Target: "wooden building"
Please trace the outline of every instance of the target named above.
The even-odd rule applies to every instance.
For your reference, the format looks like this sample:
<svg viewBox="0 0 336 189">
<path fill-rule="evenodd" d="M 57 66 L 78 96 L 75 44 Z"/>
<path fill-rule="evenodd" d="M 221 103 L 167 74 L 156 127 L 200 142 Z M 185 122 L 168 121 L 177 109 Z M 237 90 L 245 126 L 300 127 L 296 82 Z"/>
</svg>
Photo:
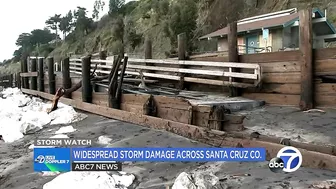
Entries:
<svg viewBox="0 0 336 189">
<path fill-rule="evenodd" d="M 271 52 L 293 50 L 297 50 L 299 46 L 299 14 L 296 8 L 286 10 L 242 19 L 237 22 L 238 36 L 238 46 L 240 54 L 249 54 L 267 52 Z M 326 43 L 329 42 L 336 41 L 336 31 L 333 25 L 326 19 L 326 12 L 324 13 L 317 9 L 313 9 L 312 19 L 313 25 L 313 48 L 324 48 Z M 198 38 L 201 40 L 217 39 L 217 51 L 228 51 L 228 42 L 227 40 L 228 28 L 226 27 Z"/>
</svg>

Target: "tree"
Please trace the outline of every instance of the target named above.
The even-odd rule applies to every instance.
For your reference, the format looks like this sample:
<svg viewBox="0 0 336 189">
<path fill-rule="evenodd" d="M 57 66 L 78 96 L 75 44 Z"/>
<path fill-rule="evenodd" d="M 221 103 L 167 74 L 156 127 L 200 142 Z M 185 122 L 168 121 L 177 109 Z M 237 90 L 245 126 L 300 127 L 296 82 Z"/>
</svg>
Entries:
<svg viewBox="0 0 336 189">
<path fill-rule="evenodd" d="M 87 35 L 89 33 L 89 29 L 90 29 L 93 22 L 94 21 L 90 18 L 89 18 L 86 16 L 87 12 L 86 8 L 82 7 L 77 7 L 77 9 L 74 14 L 74 16 L 76 20 L 75 27 L 76 27 L 75 30 L 81 34 Z"/>
<path fill-rule="evenodd" d="M 65 15 L 67 16 L 62 17 L 60 22 L 59 27 L 60 31 L 62 31 L 63 35 L 63 39 L 65 39 L 66 35 L 70 32 L 73 27 L 73 15 L 71 11 L 70 11 Z"/>
<path fill-rule="evenodd" d="M 124 6 L 125 2 L 125 0 L 109 0 L 109 15 L 111 15 L 120 14 L 122 11 L 122 7 Z"/>
<path fill-rule="evenodd" d="M 95 0 L 94 5 L 93 11 L 92 18 L 98 20 L 99 18 L 99 12 L 104 10 L 105 2 L 104 2 L 100 0 Z"/>
<path fill-rule="evenodd" d="M 196 28 L 197 10 L 197 4 L 193 1 L 195 0 L 185 0 L 183 1 L 177 1 L 173 3 L 170 7 L 168 18 L 167 20 L 166 18 L 166 23 L 165 29 L 164 31 L 167 37 L 169 37 L 172 44 L 175 48 L 177 45 L 177 35 L 185 32 L 187 35 L 188 44 L 192 44 L 192 43 L 194 39 L 194 33 L 193 33 Z M 189 49 L 193 48 L 191 47 L 193 46 L 189 45 Z"/>
<path fill-rule="evenodd" d="M 45 44 L 46 45 L 54 39 L 58 37 L 57 35 L 52 33 L 47 28 L 43 29 L 36 29 L 32 31 L 29 33 L 21 33 L 16 41 L 16 45 L 20 48 L 15 51 L 14 51 L 13 55 L 16 60 L 23 56 L 25 56 L 31 53 L 35 50 L 39 51 L 40 46 Z"/>
<path fill-rule="evenodd" d="M 60 24 L 61 18 L 61 14 L 55 14 L 55 15 L 51 17 L 45 22 L 48 27 L 52 30 L 55 30 L 56 35 L 58 36 L 59 22 Z"/>
</svg>

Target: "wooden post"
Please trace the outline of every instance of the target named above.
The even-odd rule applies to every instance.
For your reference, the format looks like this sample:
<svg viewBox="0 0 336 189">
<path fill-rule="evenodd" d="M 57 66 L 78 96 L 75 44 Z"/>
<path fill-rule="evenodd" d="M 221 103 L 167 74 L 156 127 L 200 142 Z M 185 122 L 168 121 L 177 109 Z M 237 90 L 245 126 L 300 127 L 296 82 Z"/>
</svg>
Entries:
<svg viewBox="0 0 336 189">
<path fill-rule="evenodd" d="M 84 102 L 91 103 L 92 101 L 92 88 L 90 78 L 91 61 L 91 57 L 89 56 L 85 56 L 87 57 L 82 58 L 82 101 Z"/>
<path fill-rule="evenodd" d="M 23 59 L 23 71 L 21 72 L 26 73 L 28 72 L 28 64 L 27 66 L 28 62 L 27 64 L 28 58 L 26 57 L 24 58 Z M 29 81 L 28 77 L 23 77 L 23 88 L 24 88 L 28 89 L 29 87 Z"/>
<path fill-rule="evenodd" d="M 300 50 L 301 78 L 301 92 L 300 109 L 304 111 L 305 110 L 312 109 L 314 106 L 314 96 L 313 63 L 313 48 L 312 17 L 312 9 L 310 8 L 306 10 L 301 10 L 299 13 L 299 25 L 300 47 L 299 45 Z"/>
<path fill-rule="evenodd" d="M 16 78 L 17 86 L 20 90 L 21 88 L 21 79 L 20 74 L 21 72 L 17 73 L 16 74 Z"/>
<path fill-rule="evenodd" d="M 125 73 L 127 65 L 128 59 L 127 55 L 126 57 L 124 57 L 123 61 L 123 65 L 121 71 L 120 78 L 116 92 L 116 96 L 117 104 L 118 109 L 120 109 L 121 100 L 122 92 L 122 86 Z"/>
<path fill-rule="evenodd" d="M 177 36 L 178 38 L 178 59 L 181 60 L 185 60 L 186 58 L 187 39 L 186 33 L 182 33 Z M 182 91 L 185 87 L 184 80 L 185 74 L 181 73 L 179 73 L 180 79 L 179 83 L 179 87 Z M 179 67 L 184 68 L 182 67 L 185 67 L 180 65 Z"/>
<path fill-rule="evenodd" d="M 69 67 L 70 63 L 69 58 L 65 58 L 64 60 L 63 58 L 62 65 L 62 73 L 63 83 L 63 87 L 64 89 L 68 89 L 71 88 L 71 84 L 70 71 Z M 71 98 L 71 93 L 67 94 L 65 94 L 64 97 L 69 98 Z"/>
<path fill-rule="evenodd" d="M 53 57 L 49 57 L 50 58 L 47 58 L 48 74 L 49 91 L 50 94 L 55 94 L 56 92 L 55 80 L 54 67 L 54 61 Z"/>
<path fill-rule="evenodd" d="M 99 54 L 99 59 L 104 60 L 106 60 L 107 56 L 107 52 L 105 51 L 100 51 Z"/>
<path fill-rule="evenodd" d="M 12 88 L 13 86 L 13 74 L 10 74 L 8 79 L 9 81 L 9 87 Z"/>
<path fill-rule="evenodd" d="M 43 58 L 39 58 L 38 61 L 38 90 L 42 92 L 44 92 L 44 69 L 43 60 L 44 60 Z"/>
<path fill-rule="evenodd" d="M 37 59 L 33 58 L 35 59 L 31 59 L 31 72 L 37 72 Z M 32 76 L 31 79 L 31 89 L 33 90 L 37 90 L 37 77 Z"/>
<path fill-rule="evenodd" d="M 145 41 L 145 59 L 152 59 L 152 44 L 151 40 L 147 38 Z"/>
<path fill-rule="evenodd" d="M 228 27 L 228 61 L 231 62 L 238 62 L 238 55 L 237 36 L 237 22 L 231 22 L 233 23 L 229 23 L 227 29 Z M 231 97 L 236 97 L 241 95 L 241 93 L 240 88 L 229 86 L 229 92 Z M 229 68 L 229 72 L 239 72 L 239 69 L 235 68 Z M 230 77 L 229 80 L 229 81 L 234 82 L 239 80 Z"/>
</svg>

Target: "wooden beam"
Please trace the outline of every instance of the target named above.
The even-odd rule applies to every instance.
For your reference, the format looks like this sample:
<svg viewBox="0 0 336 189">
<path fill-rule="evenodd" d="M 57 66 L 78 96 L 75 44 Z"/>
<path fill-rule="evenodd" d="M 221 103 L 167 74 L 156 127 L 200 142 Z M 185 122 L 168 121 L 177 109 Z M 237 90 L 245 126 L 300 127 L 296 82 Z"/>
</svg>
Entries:
<svg viewBox="0 0 336 189">
<path fill-rule="evenodd" d="M 37 77 L 38 76 L 38 72 L 28 72 L 26 73 L 20 73 L 20 76 L 23 77 Z"/>
<path fill-rule="evenodd" d="M 227 62 L 207 61 L 200 61 L 184 60 L 180 60 L 160 59 L 137 59 L 131 58 L 127 61 L 130 62 L 127 64 L 137 63 L 135 64 L 141 63 L 145 63 L 162 64 L 177 65 L 202 66 L 221 67 L 229 67 L 240 68 L 253 69 L 257 69 L 261 67 L 258 64 L 254 63 L 245 63 Z"/>
<path fill-rule="evenodd" d="M 53 57 L 50 57 L 48 58 L 47 59 L 48 73 L 48 77 L 49 91 L 50 94 L 55 94 L 56 92 L 55 80 L 54 67 L 54 59 Z"/>
<path fill-rule="evenodd" d="M 71 83 L 72 85 L 70 75 L 69 62 L 69 58 L 65 58 L 64 60 L 63 58 L 62 65 L 62 77 L 63 87 L 64 89 L 68 89 L 71 88 Z M 64 97 L 69 98 L 71 98 L 71 93 L 68 93 L 64 95 Z"/>
<path fill-rule="evenodd" d="M 29 72 L 28 71 L 28 58 L 26 57 L 21 61 L 23 61 L 22 64 L 23 70 L 21 74 Z M 25 77 L 23 79 L 23 88 L 24 88 L 28 89 L 29 87 L 29 78 Z"/>
<path fill-rule="evenodd" d="M 32 76 L 31 79 L 31 89 L 33 90 L 37 90 L 37 78 L 36 76 Z M 31 72 L 36 72 L 37 74 L 37 59 L 31 59 Z"/>
<path fill-rule="evenodd" d="M 91 103 L 92 101 L 92 87 L 90 79 L 91 72 L 90 71 L 91 57 L 89 56 L 85 56 L 87 57 L 82 58 L 82 98 L 83 102 L 86 102 Z"/>
<path fill-rule="evenodd" d="M 187 38 L 186 33 L 182 33 L 177 36 L 178 44 L 178 59 L 181 60 L 185 60 L 186 58 L 187 42 Z M 179 89 L 183 90 L 184 89 L 185 89 L 184 79 L 185 75 L 184 73 L 179 73 L 180 78 L 179 83 Z M 183 68 L 184 67 L 180 65 L 179 67 Z"/>
<path fill-rule="evenodd" d="M 38 61 L 38 90 L 42 92 L 44 92 L 44 66 L 43 64 L 44 60 L 43 58 L 39 58 Z"/>
<path fill-rule="evenodd" d="M 301 55 L 300 59 L 301 65 L 301 87 L 300 110 L 306 110 L 314 108 L 314 100 L 313 96 L 314 92 L 313 75 L 313 43 L 312 20 L 312 12 L 311 8 L 306 10 L 301 10 L 299 13 L 300 22 L 299 27 L 300 35 L 300 51 Z"/>
<path fill-rule="evenodd" d="M 237 62 L 239 61 L 238 56 L 237 34 L 237 22 L 231 22 L 233 23 L 229 23 L 227 27 L 228 29 L 228 54 L 229 62 Z M 231 97 L 235 97 L 240 96 L 241 90 L 240 92 L 239 88 L 233 86 L 229 86 L 229 92 Z M 241 70 L 233 68 L 229 68 L 229 72 L 238 72 Z M 229 77 L 229 82 L 233 82 L 237 81 L 235 78 Z"/>
<path fill-rule="evenodd" d="M 266 148 L 267 152 L 267 161 L 277 156 L 279 150 L 284 147 L 284 145 L 261 141 L 257 139 L 234 138 L 229 136 L 226 132 L 218 131 L 177 122 L 154 117 L 126 111 L 119 110 L 79 101 L 65 98 L 59 99 L 63 103 L 79 109 L 110 118 L 144 126 L 154 129 L 164 130 L 184 137 L 217 147 L 234 147 L 238 146 L 249 147 L 259 147 Z M 326 169 L 336 171 L 336 156 L 327 154 L 320 153 L 299 148 L 302 155 L 304 157 L 302 165 L 304 167 Z M 53 99 L 53 95 L 37 91 L 27 89 L 23 89 L 22 92 L 28 94 L 35 95 L 49 100 Z"/>
</svg>

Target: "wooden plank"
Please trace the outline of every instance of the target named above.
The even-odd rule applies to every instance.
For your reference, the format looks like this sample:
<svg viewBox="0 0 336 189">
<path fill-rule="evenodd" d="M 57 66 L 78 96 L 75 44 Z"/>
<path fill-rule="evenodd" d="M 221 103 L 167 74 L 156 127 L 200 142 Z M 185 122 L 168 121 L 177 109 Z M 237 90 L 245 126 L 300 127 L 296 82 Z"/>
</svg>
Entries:
<svg viewBox="0 0 336 189">
<path fill-rule="evenodd" d="M 104 92 L 94 92 L 92 95 L 92 103 L 98 105 L 106 107 L 108 106 L 108 94 Z"/>
<path fill-rule="evenodd" d="M 80 91 L 75 91 L 73 92 L 72 93 L 72 99 L 78 100 L 82 101 L 82 92 Z"/>
<path fill-rule="evenodd" d="M 314 55 L 314 59 L 317 60 L 334 59 L 336 58 L 336 48 L 323 48 L 321 49 L 314 49 L 313 51 Z"/>
<path fill-rule="evenodd" d="M 306 110 L 314 108 L 314 97 L 313 64 L 313 41 L 312 18 L 312 9 L 310 8 L 306 10 L 301 10 L 299 13 L 299 18 L 300 18 L 299 22 L 300 40 L 300 51 L 301 79 L 300 110 Z"/>
<path fill-rule="evenodd" d="M 228 56 L 218 56 L 214 57 L 191 57 L 191 60 L 197 61 L 201 61 L 216 62 L 228 62 Z"/>
<path fill-rule="evenodd" d="M 263 75 L 262 82 L 265 83 L 282 83 L 297 84 L 301 82 L 301 77 L 300 72 L 292 72 L 288 73 L 264 73 Z"/>
<path fill-rule="evenodd" d="M 242 73 L 234 72 L 230 72 L 214 70 L 191 69 L 175 68 L 166 67 L 148 66 L 144 66 L 132 65 L 127 66 L 130 68 L 148 70 L 162 71 L 169 72 L 183 73 L 196 74 L 204 75 L 215 76 L 232 77 L 250 79 L 255 79 L 255 81 L 258 77 L 258 75 L 256 74 Z"/>
<path fill-rule="evenodd" d="M 297 106 L 299 105 L 300 97 L 299 95 L 280 94 L 262 93 L 243 93 L 243 95 L 242 96 L 246 98 L 258 100 L 264 100 L 267 104 L 280 105 L 284 105 Z"/>
<path fill-rule="evenodd" d="M 316 83 L 315 86 L 315 93 L 319 93 L 321 95 L 333 96 L 334 94 L 336 97 L 336 83 Z"/>
<path fill-rule="evenodd" d="M 293 61 L 289 62 L 275 62 L 263 63 L 259 63 L 259 64 L 262 68 L 263 73 L 276 73 L 293 72 L 300 72 L 301 68 L 299 62 Z"/>
<path fill-rule="evenodd" d="M 336 59 L 325 59 L 323 60 L 319 60 L 315 61 L 315 67 L 314 71 L 316 75 L 321 75 L 321 73 L 326 72 L 334 72 L 335 74 L 336 70 Z"/>
<path fill-rule="evenodd" d="M 336 108 L 336 95 L 331 95 L 320 93 L 315 93 L 315 100 L 314 98 L 316 105 L 316 106 L 323 107 Z"/>
<path fill-rule="evenodd" d="M 258 63 L 280 62 L 287 61 L 298 61 L 300 57 L 300 55 L 299 51 L 295 50 L 296 51 L 286 51 L 274 52 L 255 54 L 251 54 L 239 55 L 239 62 Z"/>
<path fill-rule="evenodd" d="M 38 72 L 28 72 L 26 73 L 20 73 L 20 76 L 23 77 L 37 77 L 38 76 Z"/>
<path fill-rule="evenodd" d="M 263 84 L 261 89 L 253 88 L 249 88 L 244 91 L 244 92 L 251 93 L 273 93 L 290 94 L 299 95 L 301 91 L 301 85 L 299 84 L 294 84 L 290 83 L 286 84 L 285 83 L 281 84 L 270 83 L 272 84 L 266 83 L 268 84 Z"/>
<path fill-rule="evenodd" d="M 129 111 L 130 112 L 139 113 L 144 115 L 148 115 L 151 113 L 150 106 L 151 95 L 130 94 L 123 94 L 121 97 L 121 102 L 120 106 L 121 110 Z"/>
<path fill-rule="evenodd" d="M 235 147 L 239 145 L 245 147 L 259 147 L 266 148 L 267 152 L 267 161 L 275 157 L 280 149 L 284 147 L 284 145 L 266 142 L 256 139 L 245 139 L 230 137 L 224 132 L 212 130 L 207 128 L 203 128 L 191 125 L 163 119 L 120 110 L 100 106 L 75 100 L 65 98 L 61 98 L 60 101 L 73 107 L 110 118 L 141 125 L 154 129 L 164 130 L 184 137 L 217 147 Z M 304 158 L 302 164 L 303 167 L 326 169 L 336 171 L 336 156 L 327 154 L 320 153 L 299 148 L 301 153 Z M 27 94 L 35 95 L 49 100 L 53 99 L 53 95 L 41 92 L 29 90 L 30 89 L 23 89 L 22 91 Z"/>
<path fill-rule="evenodd" d="M 225 68 L 231 67 L 238 68 L 242 68 L 255 69 L 259 68 L 259 65 L 255 63 L 245 63 L 229 62 L 228 60 L 224 61 L 216 61 L 218 62 L 210 61 L 197 61 L 183 60 L 179 60 L 159 59 L 132 59 L 132 58 L 128 60 L 130 61 L 129 64 L 136 63 L 145 63 L 162 64 L 175 65 L 202 66 L 218 67 Z"/>
<path fill-rule="evenodd" d="M 178 97 L 155 96 L 154 96 L 153 99 L 155 104 L 156 110 L 156 116 L 161 118 L 180 122 L 184 123 L 188 123 L 191 124 L 192 118 L 192 114 L 193 108 L 191 104 L 186 99 Z"/>
</svg>

